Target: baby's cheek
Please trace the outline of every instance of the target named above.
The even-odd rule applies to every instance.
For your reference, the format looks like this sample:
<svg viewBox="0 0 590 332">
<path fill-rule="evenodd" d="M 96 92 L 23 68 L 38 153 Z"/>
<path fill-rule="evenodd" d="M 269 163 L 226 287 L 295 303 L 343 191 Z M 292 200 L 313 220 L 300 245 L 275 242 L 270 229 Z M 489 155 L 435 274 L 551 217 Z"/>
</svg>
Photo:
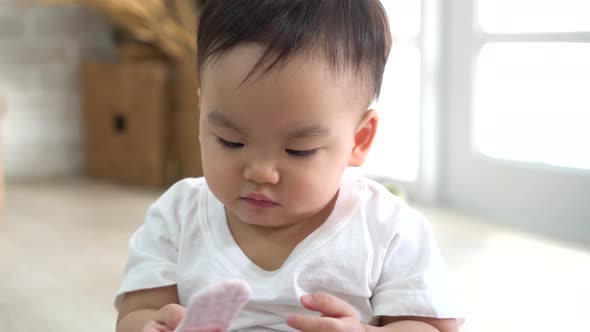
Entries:
<svg viewBox="0 0 590 332">
<path fill-rule="evenodd" d="M 337 190 L 337 186 L 335 186 L 331 177 L 325 176 L 318 177 L 310 177 L 296 181 L 295 186 L 297 187 L 294 192 L 297 192 L 298 198 L 304 204 L 309 207 L 316 206 L 321 206 L 328 203 L 332 199 L 334 194 Z"/>
<path fill-rule="evenodd" d="M 215 177 L 224 176 L 232 176 L 235 174 L 230 174 L 230 170 L 233 168 L 237 168 L 237 164 L 223 151 L 219 151 L 219 147 L 207 147 L 209 148 L 204 148 L 201 152 L 203 156 L 203 166 L 204 170 L 208 176 L 217 176 Z M 235 169 L 233 172 L 237 172 Z"/>
</svg>

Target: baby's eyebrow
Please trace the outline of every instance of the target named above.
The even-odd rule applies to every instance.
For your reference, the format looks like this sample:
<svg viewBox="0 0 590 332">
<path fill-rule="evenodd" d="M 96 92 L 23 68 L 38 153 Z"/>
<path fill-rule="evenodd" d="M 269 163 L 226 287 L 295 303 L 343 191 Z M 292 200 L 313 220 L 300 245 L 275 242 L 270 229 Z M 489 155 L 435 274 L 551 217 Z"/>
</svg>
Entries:
<svg viewBox="0 0 590 332">
<path fill-rule="evenodd" d="M 306 127 L 295 130 L 288 135 L 288 139 L 294 139 L 307 137 L 322 136 L 329 136 L 330 132 L 329 128 L 319 125 L 314 125 Z M 219 126 L 225 127 L 236 131 L 244 135 L 244 132 L 239 127 L 232 122 L 223 114 L 217 110 L 213 110 L 207 114 L 207 120 L 212 124 Z"/>
<path fill-rule="evenodd" d="M 289 136 L 290 139 L 300 138 L 304 137 L 321 136 L 327 136 L 330 134 L 330 130 L 327 128 L 319 125 L 315 125 L 313 126 L 306 127 L 299 129 L 298 129 L 291 133 Z"/>
<path fill-rule="evenodd" d="M 238 126 L 233 123 L 228 119 L 220 112 L 216 110 L 213 110 L 207 114 L 207 118 L 208 122 L 212 123 L 212 124 L 232 129 L 240 133 L 244 133 L 238 128 Z"/>
</svg>

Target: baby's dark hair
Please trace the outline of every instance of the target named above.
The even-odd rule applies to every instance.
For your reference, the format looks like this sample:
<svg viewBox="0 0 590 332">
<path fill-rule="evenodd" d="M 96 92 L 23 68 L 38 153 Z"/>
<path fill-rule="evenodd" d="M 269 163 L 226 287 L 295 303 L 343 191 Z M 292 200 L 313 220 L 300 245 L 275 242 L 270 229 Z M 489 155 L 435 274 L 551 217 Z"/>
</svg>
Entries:
<svg viewBox="0 0 590 332">
<path fill-rule="evenodd" d="M 339 71 L 354 69 L 367 83 L 369 103 L 379 97 L 384 69 L 391 48 L 392 40 L 387 15 L 379 0 L 206 0 L 202 8 L 198 32 L 198 65 L 200 73 L 205 64 L 237 46 L 244 43 L 257 43 L 266 47 L 266 51 L 254 67 L 250 75 L 257 70 L 263 75 L 275 66 L 285 62 L 296 55 L 305 53 L 319 55 L 326 59 L 333 70 Z"/>
</svg>

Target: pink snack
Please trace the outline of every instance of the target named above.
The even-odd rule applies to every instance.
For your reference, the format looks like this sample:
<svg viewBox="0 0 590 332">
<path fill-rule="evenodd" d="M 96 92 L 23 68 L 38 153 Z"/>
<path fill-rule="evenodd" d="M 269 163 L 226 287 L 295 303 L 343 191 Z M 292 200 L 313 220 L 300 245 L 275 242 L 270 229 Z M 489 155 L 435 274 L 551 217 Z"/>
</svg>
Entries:
<svg viewBox="0 0 590 332">
<path fill-rule="evenodd" d="M 193 294 L 190 299 L 186 308 L 186 313 L 184 318 L 175 330 L 175 332 L 224 332 L 228 330 L 232 321 L 250 298 L 251 289 L 245 281 L 241 280 L 228 280 L 208 287 Z"/>
</svg>

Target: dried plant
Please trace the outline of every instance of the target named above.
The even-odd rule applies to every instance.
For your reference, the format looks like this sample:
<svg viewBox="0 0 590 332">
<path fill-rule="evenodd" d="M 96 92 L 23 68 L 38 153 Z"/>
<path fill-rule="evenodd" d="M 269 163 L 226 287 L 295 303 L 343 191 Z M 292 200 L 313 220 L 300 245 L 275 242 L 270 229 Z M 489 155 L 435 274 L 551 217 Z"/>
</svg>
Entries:
<svg viewBox="0 0 590 332">
<path fill-rule="evenodd" d="M 194 0 L 28 0 L 40 4 L 54 5 L 61 4 L 73 4 L 89 6 L 95 8 L 105 15 L 116 26 L 127 32 L 138 40 L 155 46 L 172 59 L 177 60 L 187 59 L 195 54 L 196 48 L 196 25 L 199 9 Z"/>
</svg>

